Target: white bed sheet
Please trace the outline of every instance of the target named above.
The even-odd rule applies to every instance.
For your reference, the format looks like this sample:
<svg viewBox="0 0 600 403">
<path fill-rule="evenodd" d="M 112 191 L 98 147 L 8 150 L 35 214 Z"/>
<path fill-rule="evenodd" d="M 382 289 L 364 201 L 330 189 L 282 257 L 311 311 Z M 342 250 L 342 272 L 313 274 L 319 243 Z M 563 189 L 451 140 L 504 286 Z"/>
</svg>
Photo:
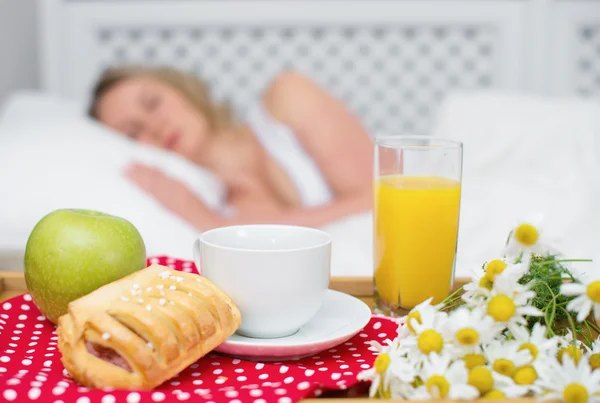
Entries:
<svg viewBox="0 0 600 403">
<path fill-rule="evenodd" d="M 600 102 L 590 99 L 556 98 L 513 92 L 490 91 L 456 94 L 448 99 L 443 107 L 434 134 L 438 136 L 464 141 L 464 149 L 461 217 L 458 250 L 457 272 L 464 273 L 479 266 L 485 261 L 496 257 L 510 230 L 521 219 L 537 215 L 543 215 L 543 235 L 552 241 L 566 257 L 600 259 L 600 211 L 597 206 L 600 199 Z M 590 272 L 600 270 L 599 264 L 572 264 L 572 269 Z"/>
</svg>

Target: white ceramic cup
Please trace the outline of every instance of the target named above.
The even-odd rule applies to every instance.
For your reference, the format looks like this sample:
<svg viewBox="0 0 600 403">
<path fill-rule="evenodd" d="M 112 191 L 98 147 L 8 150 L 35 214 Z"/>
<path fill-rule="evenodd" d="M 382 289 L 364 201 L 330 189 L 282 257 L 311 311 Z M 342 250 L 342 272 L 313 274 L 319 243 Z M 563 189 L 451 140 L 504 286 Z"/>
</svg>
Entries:
<svg viewBox="0 0 600 403">
<path fill-rule="evenodd" d="M 273 338 L 284 337 L 295 333 L 315 315 L 322 305 L 330 280 L 331 236 L 322 230 L 298 226 L 284 225 L 241 225 L 213 229 L 203 233 L 193 244 L 194 259 L 203 276 L 211 281 L 231 298 L 241 311 L 242 321 L 237 333 L 244 336 L 256 338 Z"/>
</svg>

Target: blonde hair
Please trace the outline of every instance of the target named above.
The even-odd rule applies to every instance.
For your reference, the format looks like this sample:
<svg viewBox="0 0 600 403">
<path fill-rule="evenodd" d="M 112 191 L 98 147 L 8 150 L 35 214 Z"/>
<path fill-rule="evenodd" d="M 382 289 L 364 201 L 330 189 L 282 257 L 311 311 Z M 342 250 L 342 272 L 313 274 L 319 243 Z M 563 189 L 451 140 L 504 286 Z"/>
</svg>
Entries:
<svg viewBox="0 0 600 403">
<path fill-rule="evenodd" d="M 231 107 L 226 103 L 216 103 L 211 97 L 210 90 L 207 84 L 191 72 L 182 71 L 169 67 L 161 66 L 155 67 L 133 66 L 122 66 L 109 68 L 104 72 L 95 86 L 92 93 L 92 101 L 88 112 L 91 117 L 98 119 L 97 112 L 97 105 L 102 96 L 119 83 L 127 79 L 143 76 L 153 78 L 171 86 L 179 92 L 206 117 L 210 126 L 213 130 L 227 129 L 234 126 L 238 123 Z"/>
</svg>

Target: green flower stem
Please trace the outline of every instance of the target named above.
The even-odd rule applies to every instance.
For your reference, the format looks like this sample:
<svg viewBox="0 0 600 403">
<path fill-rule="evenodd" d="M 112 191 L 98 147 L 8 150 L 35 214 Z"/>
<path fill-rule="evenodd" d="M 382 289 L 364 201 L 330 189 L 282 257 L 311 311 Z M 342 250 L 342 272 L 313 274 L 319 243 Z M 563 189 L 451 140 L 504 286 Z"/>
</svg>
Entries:
<svg viewBox="0 0 600 403">
<path fill-rule="evenodd" d="M 557 296 L 552 289 L 547 283 L 543 283 L 549 291 L 552 296 L 550 303 L 550 317 L 548 317 L 548 313 L 549 309 L 544 310 L 544 319 L 546 323 L 547 331 L 552 333 L 554 336 L 554 331 L 552 328 L 554 322 L 556 311 L 557 306 L 556 301 Z"/>
<path fill-rule="evenodd" d="M 444 299 L 445 300 L 441 303 L 442 305 L 446 303 L 446 301 L 451 300 L 454 298 L 460 298 L 460 295 L 458 294 L 462 293 L 463 289 L 463 286 L 461 286 L 461 287 L 454 291 L 454 292 Z"/>
<path fill-rule="evenodd" d="M 587 329 L 587 334 L 592 335 L 593 335 L 593 332 L 587 320 L 583 322 L 584 323 Z M 585 339 L 587 344 L 590 345 L 593 343 L 593 338 L 591 339 L 587 337 L 588 336 L 584 334 Z"/>
<path fill-rule="evenodd" d="M 561 259 L 559 260 L 548 260 L 537 263 L 537 262 L 533 264 L 535 264 L 541 266 L 557 263 L 580 262 L 593 262 L 593 260 L 591 259 Z"/>
<path fill-rule="evenodd" d="M 596 325 L 597 324 L 588 320 L 585 320 L 586 325 L 587 325 L 593 329 L 595 331 L 599 333 L 600 333 L 600 328 Z"/>
<path fill-rule="evenodd" d="M 573 335 L 573 345 L 576 346 L 577 337 L 576 337 L 579 332 L 577 332 L 574 320 L 573 319 L 573 318 L 565 308 L 561 308 L 565 313 L 570 324 Z"/>
</svg>

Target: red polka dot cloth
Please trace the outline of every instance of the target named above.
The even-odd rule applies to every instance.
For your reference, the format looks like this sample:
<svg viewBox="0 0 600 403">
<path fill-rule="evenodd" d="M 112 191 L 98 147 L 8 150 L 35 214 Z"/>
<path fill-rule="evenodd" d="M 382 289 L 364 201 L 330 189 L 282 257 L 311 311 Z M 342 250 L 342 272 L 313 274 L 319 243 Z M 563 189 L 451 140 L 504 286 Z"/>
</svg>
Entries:
<svg viewBox="0 0 600 403">
<path fill-rule="evenodd" d="M 28 293 L 0 303 L 0 401 L 15 401 L 20 403 L 25 401 L 67 403 L 162 402 L 192 401 L 197 402 L 263 403 L 267 402 L 288 403 L 311 397 L 316 397 L 325 392 L 336 390 L 345 390 L 360 385 L 356 378 L 359 372 L 371 367 L 375 358 L 374 348 L 368 344 L 369 339 L 381 342 L 387 338 L 395 338 L 398 325 L 390 319 L 375 315 L 364 329 L 347 342 L 313 356 L 297 360 L 281 362 L 261 362 L 247 361 L 214 353 L 205 356 L 162 385 L 151 391 L 137 391 L 83 388 L 68 376 L 60 360 L 55 326 L 41 315 Z M 158 263 L 179 270 L 198 273 L 192 262 L 173 259 L 165 256 L 148 258 L 148 263 Z"/>
</svg>

